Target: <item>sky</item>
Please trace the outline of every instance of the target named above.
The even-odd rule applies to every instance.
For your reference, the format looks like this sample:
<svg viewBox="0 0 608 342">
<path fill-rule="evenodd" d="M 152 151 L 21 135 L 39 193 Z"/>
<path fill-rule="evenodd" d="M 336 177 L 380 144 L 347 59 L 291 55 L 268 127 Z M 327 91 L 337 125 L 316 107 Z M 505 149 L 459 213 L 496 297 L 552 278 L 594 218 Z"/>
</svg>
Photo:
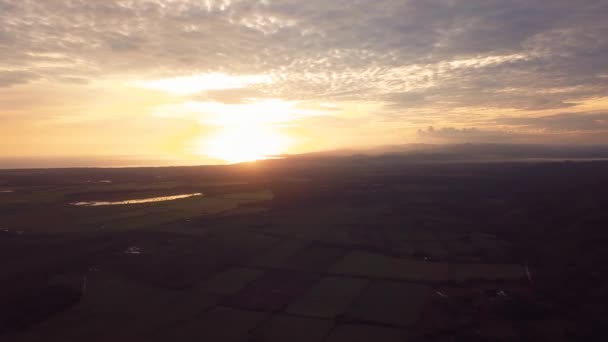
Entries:
<svg viewBox="0 0 608 342">
<path fill-rule="evenodd" d="M 276 0 L 0 0 L 0 158 L 117 157 L 165 158 L 206 162 L 233 162 L 279 154 L 418 143 L 485 143 L 608 144 L 608 1 L 602 0 Z"/>
</svg>

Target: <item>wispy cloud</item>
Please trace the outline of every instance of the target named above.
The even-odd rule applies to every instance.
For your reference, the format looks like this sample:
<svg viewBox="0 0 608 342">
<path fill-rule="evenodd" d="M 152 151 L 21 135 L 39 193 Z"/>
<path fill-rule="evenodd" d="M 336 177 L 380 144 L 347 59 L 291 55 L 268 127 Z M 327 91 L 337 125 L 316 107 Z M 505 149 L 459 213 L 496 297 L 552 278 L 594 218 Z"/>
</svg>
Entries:
<svg viewBox="0 0 608 342">
<path fill-rule="evenodd" d="M 235 76 L 217 73 L 212 73 L 208 74 L 202 74 L 189 76 L 185 76 L 135 82 L 133 85 L 148 89 L 158 90 L 174 94 L 183 95 L 195 94 L 207 90 L 220 90 L 240 88 L 244 88 L 251 85 L 260 84 L 267 84 L 271 83 L 271 78 L 267 75 L 239 75 Z"/>
<path fill-rule="evenodd" d="M 277 99 L 259 99 L 249 103 L 227 104 L 219 102 L 211 102 L 191 101 L 157 107 L 155 111 L 155 116 L 164 118 L 181 117 L 185 116 L 193 118 L 202 124 L 220 126 L 242 126 L 268 124 L 286 124 L 302 118 L 327 115 L 329 112 L 317 109 L 302 108 L 297 102 L 284 101 Z"/>
</svg>

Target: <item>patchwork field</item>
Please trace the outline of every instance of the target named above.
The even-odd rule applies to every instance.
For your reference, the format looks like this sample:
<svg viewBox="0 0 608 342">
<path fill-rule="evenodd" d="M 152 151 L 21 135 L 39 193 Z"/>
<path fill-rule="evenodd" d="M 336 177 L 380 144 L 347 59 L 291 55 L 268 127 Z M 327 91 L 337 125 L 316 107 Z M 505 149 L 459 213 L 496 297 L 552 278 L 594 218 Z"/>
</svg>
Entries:
<svg viewBox="0 0 608 342">
<path fill-rule="evenodd" d="M 599 273 L 587 273 L 588 265 L 605 266 L 597 242 L 606 237 L 599 227 L 608 220 L 604 212 L 596 209 L 607 203 L 608 163 L 563 164 L 548 178 L 546 164 L 446 165 L 393 165 L 355 168 L 335 161 L 293 161 L 298 167 L 280 161 L 222 167 L 140 169 L 18 170 L 0 171 L 0 320 L 0 341 L 190 341 L 376 341 L 421 341 L 568 340 L 602 328 L 581 318 L 602 314 L 601 308 L 585 304 L 600 297 L 606 281 Z M 156 202 L 98 206 L 73 205 L 83 201 L 124 201 L 196 193 L 202 195 Z M 570 292 L 587 286 L 592 276 L 597 290 Z M 503 168 L 514 168 L 520 176 L 504 176 Z M 588 176 L 564 183 L 574 172 Z M 548 212 L 561 217 L 548 220 Z M 565 190 L 571 195 L 563 202 Z M 577 254 L 583 244 L 584 255 Z"/>
</svg>

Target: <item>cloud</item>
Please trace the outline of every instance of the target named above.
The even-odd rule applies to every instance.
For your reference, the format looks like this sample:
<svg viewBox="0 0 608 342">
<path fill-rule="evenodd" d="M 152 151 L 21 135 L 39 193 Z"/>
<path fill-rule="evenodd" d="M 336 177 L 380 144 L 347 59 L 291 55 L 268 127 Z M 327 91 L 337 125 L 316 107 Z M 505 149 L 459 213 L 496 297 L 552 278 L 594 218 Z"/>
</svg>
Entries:
<svg viewBox="0 0 608 342">
<path fill-rule="evenodd" d="M 266 84 L 271 83 L 271 78 L 266 75 L 238 75 L 234 76 L 218 73 L 212 73 L 208 74 L 202 74 L 161 79 L 135 82 L 134 85 L 148 89 L 158 90 L 174 94 L 183 95 L 195 94 L 205 90 L 219 90 L 243 88 L 251 85 L 260 84 Z"/>
<path fill-rule="evenodd" d="M 484 130 L 476 128 L 456 128 L 452 127 L 434 128 L 433 126 L 429 126 L 426 130 L 418 129 L 418 138 L 423 141 L 438 143 L 478 143 L 482 142 L 487 143 L 501 143 L 520 142 L 530 137 L 510 131 L 500 131 Z"/>
<path fill-rule="evenodd" d="M 511 117 L 503 116 L 492 120 L 496 127 L 492 128 L 491 123 L 485 123 L 486 127 L 467 127 L 463 128 L 447 127 L 437 128 L 430 126 L 425 129 L 419 129 L 417 135 L 419 140 L 443 143 L 479 143 L 483 142 L 502 143 L 531 143 L 538 142 L 559 144 L 564 143 L 599 143 L 604 144 L 608 143 L 608 113 L 603 112 L 589 113 L 563 113 L 552 115 L 539 116 Z"/>
<path fill-rule="evenodd" d="M 208 90 L 196 95 L 191 96 L 191 99 L 196 101 L 219 102 L 226 104 L 242 104 L 257 98 L 263 98 L 268 97 L 269 93 L 265 92 L 262 87 L 249 86 L 249 87 L 228 89 L 222 89 Z"/>
<path fill-rule="evenodd" d="M 36 74 L 28 72 L 22 71 L 0 71 L 0 87 L 6 87 L 14 85 L 26 83 L 39 77 Z"/>
<path fill-rule="evenodd" d="M 191 117 L 195 119 L 200 123 L 205 125 L 222 126 L 272 125 L 283 125 L 303 118 L 327 115 L 328 113 L 322 110 L 318 109 L 305 108 L 298 103 L 274 99 L 265 99 L 253 102 L 229 104 L 218 102 L 191 101 L 166 105 L 159 107 L 155 110 L 155 116 L 164 118 L 183 117 Z"/>
<path fill-rule="evenodd" d="M 608 133 L 608 113 L 563 113 L 559 114 L 539 117 L 513 117 L 501 118 L 497 120 L 498 123 L 525 129 L 532 129 L 557 132 L 572 131 L 604 131 Z"/>
<path fill-rule="evenodd" d="M 294 96 L 309 96 L 317 92 L 323 96 L 339 95 L 344 88 L 357 96 L 370 93 L 369 87 L 350 81 L 350 77 L 371 83 L 376 96 L 410 91 L 434 81 L 433 90 L 463 105 L 475 104 L 470 98 L 454 96 L 454 90 L 461 87 L 488 93 L 517 86 L 538 87 L 595 84 L 584 96 L 596 94 L 606 90 L 606 80 L 594 76 L 608 70 L 605 54 L 608 43 L 608 27 L 602 15 L 608 7 L 604 1 L 517 1 L 457 0 L 407 1 L 395 0 L 361 1 L 284 0 L 280 1 L 124 1 L 111 0 L 100 2 L 52 0 L 35 3 L 17 0 L 3 0 L 0 18 L 3 42 L 1 62 L 38 72 L 30 53 L 54 53 L 66 56 L 67 62 L 87 61 L 88 67 L 78 69 L 78 73 L 95 77 L 99 68 L 106 74 L 136 73 L 169 74 L 175 77 L 200 72 L 220 72 L 232 74 L 271 74 L 284 79 L 280 92 Z M 413 66 L 420 69 L 412 75 L 426 76 L 427 82 L 407 80 L 407 86 L 396 88 L 401 75 Z M 61 70 L 45 69 L 45 73 L 52 77 Z M 501 99 L 495 101 L 497 106 L 513 105 Z M 563 94 L 558 98 L 565 100 L 569 94 Z"/>
</svg>

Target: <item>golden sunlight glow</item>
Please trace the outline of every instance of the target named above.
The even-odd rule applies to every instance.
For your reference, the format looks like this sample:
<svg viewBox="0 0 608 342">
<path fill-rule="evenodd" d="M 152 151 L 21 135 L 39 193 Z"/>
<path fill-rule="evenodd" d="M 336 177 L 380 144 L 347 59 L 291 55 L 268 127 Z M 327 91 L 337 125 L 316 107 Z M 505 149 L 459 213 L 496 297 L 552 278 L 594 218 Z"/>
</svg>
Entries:
<svg viewBox="0 0 608 342">
<path fill-rule="evenodd" d="M 284 153 L 290 145 L 290 139 L 273 128 L 260 125 L 253 125 L 251 126 L 231 126 L 223 128 L 218 134 L 199 141 L 196 148 L 198 154 L 205 155 L 212 158 L 222 160 L 228 163 L 235 163 L 246 162 L 265 159 Z"/>
<path fill-rule="evenodd" d="M 153 115 L 158 118 L 193 118 L 207 131 L 218 132 L 215 134 L 198 137 L 191 146 L 190 153 L 229 163 L 234 163 L 251 161 L 270 158 L 276 155 L 292 152 L 296 141 L 302 141 L 290 129 L 294 127 L 295 123 L 314 117 L 327 115 L 327 109 L 322 106 L 315 107 L 302 103 L 271 98 L 262 99 L 252 98 L 242 103 L 228 104 L 216 102 L 189 101 L 161 106 L 155 109 Z"/>
<path fill-rule="evenodd" d="M 146 81 L 135 82 L 133 85 L 143 88 L 161 91 L 176 95 L 186 95 L 199 93 L 206 90 L 218 90 L 240 88 L 256 84 L 267 84 L 271 82 L 271 78 L 266 75 L 242 75 L 236 76 L 219 73 L 210 73 L 161 79 Z"/>
</svg>

